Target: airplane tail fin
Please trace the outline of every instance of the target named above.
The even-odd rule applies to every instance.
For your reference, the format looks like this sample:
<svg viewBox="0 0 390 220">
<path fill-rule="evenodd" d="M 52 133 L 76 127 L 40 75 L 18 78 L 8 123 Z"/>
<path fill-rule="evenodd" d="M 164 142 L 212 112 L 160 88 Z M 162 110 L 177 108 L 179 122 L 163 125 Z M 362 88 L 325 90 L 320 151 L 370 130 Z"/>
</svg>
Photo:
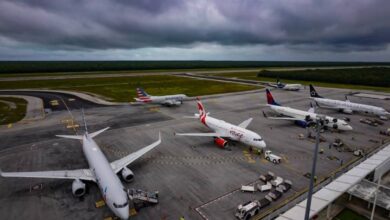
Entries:
<svg viewBox="0 0 390 220">
<path fill-rule="evenodd" d="M 85 132 L 86 133 L 88 133 L 87 124 L 85 118 L 84 110 L 82 107 L 82 119 L 84 124 Z"/>
<path fill-rule="evenodd" d="M 275 101 L 271 93 L 267 88 L 266 91 L 267 103 L 270 105 L 276 105 L 280 106 L 281 105 L 276 102 Z"/>
<path fill-rule="evenodd" d="M 320 98 L 324 98 L 318 94 L 312 84 L 308 85 L 310 86 L 310 95 L 311 97 Z"/>
<path fill-rule="evenodd" d="M 201 101 L 200 100 L 198 96 L 197 98 L 197 104 L 199 112 L 199 116 L 200 118 L 206 115 L 206 111 Z"/>
<path fill-rule="evenodd" d="M 149 95 L 141 88 L 136 88 L 137 96 L 139 98 L 145 97 L 149 97 Z"/>
</svg>

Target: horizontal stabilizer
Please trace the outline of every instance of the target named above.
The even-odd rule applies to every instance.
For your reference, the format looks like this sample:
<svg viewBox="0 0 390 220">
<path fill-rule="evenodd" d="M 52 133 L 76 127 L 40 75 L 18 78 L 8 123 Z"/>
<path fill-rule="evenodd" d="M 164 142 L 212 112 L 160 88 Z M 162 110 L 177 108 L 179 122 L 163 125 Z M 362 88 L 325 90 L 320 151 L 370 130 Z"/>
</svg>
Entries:
<svg viewBox="0 0 390 220">
<path fill-rule="evenodd" d="M 55 135 L 58 137 L 70 139 L 74 139 L 81 140 L 83 139 L 83 136 L 79 135 Z"/>
<path fill-rule="evenodd" d="M 92 138 L 93 138 L 105 131 L 109 129 L 111 127 L 107 127 L 105 128 L 100 130 L 92 133 L 88 135 Z"/>
</svg>

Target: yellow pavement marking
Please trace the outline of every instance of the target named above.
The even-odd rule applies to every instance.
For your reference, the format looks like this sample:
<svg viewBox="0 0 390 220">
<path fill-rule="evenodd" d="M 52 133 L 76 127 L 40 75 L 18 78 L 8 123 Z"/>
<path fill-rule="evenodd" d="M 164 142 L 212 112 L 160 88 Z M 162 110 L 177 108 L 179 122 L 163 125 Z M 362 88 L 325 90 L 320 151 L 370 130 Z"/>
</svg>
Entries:
<svg viewBox="0 0 390 220">
<path fill-rule="evenodd" d="M 130 216 L 134 216 L 137 215 L 137 210 L 136 212 L 135 208 L 131 208 L 129 211 Z"/>
<path fill-rule="evenodd" d="M 282 154 L 280 155 L 285 162 L 285 163 L 289 163 L 288 157 L 286 155 Z"/>
<path fill-rule="evenodd" d="M 243 149 L 243 153 L 249 164 L 250 163 L 256 163 L 256 162 L 252 157 L 252 156 L 248 151 L 244 150 Z"/>
<path fill-rule="evenodd" d="M 100 201 L 95 202 L 95 207 L 98 208 L 105 206 L 105 201 L 103 200 L 98 200 Z"/>
<path fill-rule="evenodd" d="M 12 128 L 12 123 L 9 123 L 7 127 L 10 128 Z"/>
</svg>

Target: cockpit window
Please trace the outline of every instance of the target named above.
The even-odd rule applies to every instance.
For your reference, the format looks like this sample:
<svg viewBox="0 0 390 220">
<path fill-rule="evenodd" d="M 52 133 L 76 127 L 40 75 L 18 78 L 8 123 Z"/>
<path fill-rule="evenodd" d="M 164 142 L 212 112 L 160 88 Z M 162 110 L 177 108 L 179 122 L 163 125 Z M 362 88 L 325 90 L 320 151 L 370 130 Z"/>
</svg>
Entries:
<svg viewBox="0 0 390 220">
<path fill-rule="evenodd" d="M 264 139 L 259 138 L 255 138 L 252 140 L 257 141 L 262 141 Z"/>
<path fill-rule="evenodd" d="M 122 208 L 127 206 L 128 204 L 127 200 L 125 203 L 121 204 L 117 205 L 119 204 L 113 203 L 113 205 L 116 209 L 117 208 Z"/>
</svg>

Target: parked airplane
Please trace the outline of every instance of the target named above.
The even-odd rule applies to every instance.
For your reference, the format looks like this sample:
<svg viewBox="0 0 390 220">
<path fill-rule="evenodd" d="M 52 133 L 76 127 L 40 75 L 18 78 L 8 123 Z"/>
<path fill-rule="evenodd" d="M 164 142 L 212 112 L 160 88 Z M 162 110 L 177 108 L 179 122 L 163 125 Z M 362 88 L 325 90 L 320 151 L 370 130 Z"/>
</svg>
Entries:
<svg viewBox="0 0 390 220">
<path fill-rule="evenodd" d="M 197 103 L 199 111 L 199 114 L 195 114 L 193 118 L 197 118 L 205 125 L 215 131 L 212 133 L 175 133 L 175 135 L 188 136 L 214 137 L 214 142 L 219 148 L 226 148 L 228 142 L 223 138 L 228 138 L 235 141 L 239 141 L 257 149 L 261 151 L 262 149 L 266 147 L 266 143 L 264 141 L 261 136 L 254 132 L 245 128 L 252 122 L 252 117 L 246 120 L 237 126 L 224 121 L 209 116 L 209 113 L 206 113 L 205 109 L 198 97 L 197 99 Z"/>
<path fill-rule="evenodd" d="M 337 100 L 329 99 L 323 97 L 318 94 L 312 85 L 310 85 L 310 94 L 311 96 L 315 101 L 319 107 L 334 109 L 335 109 L 348 114 L 352 114 L 354 112 L 360 112 L 364 113 L 371 114 L 378 116 L 382 119 L 387 119 L 387 116 L 390 116 L 390 113 L 388 112 L 384 109 L 383 108 L 370 105 L 363 104 L 350 102 L 346 96 L 346 101 Z"/>
<path fill-rule="evenodd" d="M 134 174 L 127 166 L 134 161 L 161 143 L 161 135 L 159 135 L 159 140 L 141 149 L 113 162 L 109 163 L 107 159 L 96 143 L 93 139 L 95 137 L 109 128 L 104 128 L 104 129 L 89 134 L 86 128 L 84 135 L 56 135 L 59 137 L 81 140 L 82 142 L 83 151 L 89 165 L 88 169 L 66 170 L 27 172 L 0 172 L 0 175 L 4 177 L 15 177 L 40 178 L 73 179 L 72 188 L 72 192 L 75 196 L 79 197 L 84 195 L 86 191 L 85 189 L 86 185 L 81 181 L 91 181 L 96 182 L 100 189 L 105 202 L 115 215 L 122 219 L 129 219 L 129 211 L 128 196 L 125 188 L 116 174 L 120 172 L 124 181 L 129 182 L 133 180 Z"/>
<path fill-rule="evenodd" d="M 138 88 L 136 89 L 137 93 L 137 97 L 139 97 L 134 99 L 138 102 L 145 103 L 152 103 L 159 104 L 167 106 L 177 106 L 182 104 L 185 98 L 187 98 L 187 96 L 183 94 L 170 95 L 162 96 L 151 96 L 145 92 L 142 88 Z"/>
<path fill-rule="evenodd" d="M 267 105 L 274 111 L 287 117 L 266 117 L 270 119 L 292 120 L 298 125 L 303 127 L 307 127 L 311 123 L 316 122 L 318 114 L 316 114 L 313 105 L 308 111 L 304 111 L 288 107 L 282 106 L 275 101 L 270 91 L 266 88 Z M 352 130 L 352 127 L 348 123 L 343 120 L 335 118 L 328 116 L 324 116 L 325 118 L 324 126 L 331 128 L 345 131 Z"/>
<path fill-rule="evenodd" d="M 285 84 L 281 83 L 279 79 L 277 79 L 277 83 L 275 84 L 268 83 L 268 85 L 275 88 L 287 90 L 292 91 L 297 91 L 301 89 L 302 87 L 302 85 L 300 84 Z"/>
</svg>

